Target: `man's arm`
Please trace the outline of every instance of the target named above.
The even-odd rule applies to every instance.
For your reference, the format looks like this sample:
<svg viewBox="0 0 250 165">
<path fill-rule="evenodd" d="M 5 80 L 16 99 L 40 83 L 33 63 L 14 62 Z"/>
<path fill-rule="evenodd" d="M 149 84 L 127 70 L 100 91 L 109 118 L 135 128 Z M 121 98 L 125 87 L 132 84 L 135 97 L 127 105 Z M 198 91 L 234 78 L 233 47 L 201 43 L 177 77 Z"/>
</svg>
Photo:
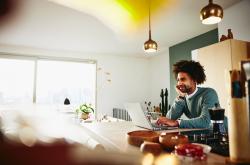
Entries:
<svg viewBox="0 0 250 165">
<path fill-rule="evenodd" d="M 214 107 L 215 103 L 219 103 L 217 94 L 214 89 L 210 89 L 210 91 L 204 95 L 202 99 L 203 99 L 201 106 L 201 111 L 200 116 L 192 119 L 185 120 L 181 120 L 180 124 L 180 128 L 209 128 L 210 124 L 210 116 L 208 110 L 208 108 L 210 108 Z"/>
<path fill-rule="evenodd" d="M 173 120 L 169 119 L 166 117 L 160 117 L 157 121 L 156 123 L 159 125 L 161 125 L 161 124 L 170 126 L 174 127 L 178 127 L 179 126 L 179 122 L 177 120 Z"/>
<path fill-rule="evenodd" d="M 167 114 L 166 117 L 173 120 L 178 120 L 176 119 L 180 118 L 183 113 L 183 109 L 185 108 L 185 102 L 183 98 L 181 98 L 177 97 L 174 102 Z"/>
<path fill-rule="evenodd" d="M 156 123 L 159 125 L 162 124 L 170 126 L 177 127 L 179 126 L 179 122 L 176 120 L 182 115 L 183 111 L 184 106 L 185 108 L 185 103 L 183 99 L 177 98 L 176 98 L 170 110 L 167 114 L 166 117 L 160 117 L 157 121 Z"/>
</svg>

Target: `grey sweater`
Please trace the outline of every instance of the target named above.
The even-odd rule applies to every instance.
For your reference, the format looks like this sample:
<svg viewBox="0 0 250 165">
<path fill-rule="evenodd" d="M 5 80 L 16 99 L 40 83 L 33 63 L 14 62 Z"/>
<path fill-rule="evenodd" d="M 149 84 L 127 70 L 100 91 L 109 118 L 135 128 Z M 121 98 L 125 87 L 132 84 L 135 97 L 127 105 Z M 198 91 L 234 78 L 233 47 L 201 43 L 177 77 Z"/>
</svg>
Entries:
<svg viewBox="0 0 250 165">
<path fill-rule="evenodd" d="M 214 107 L 215 103 L 219 103 L 218 97 L 216 92 L 214 89 L 210 88 L 206 88 L 198 87 L 198 91 L 190 98 L 186 99 L 186 104 L 183 99 L 176 98 L 170 110 L 167 114 L 168 118 L 176 120 L 182 116 L 183 112 L 189 119 L 185 120 L 181 118 L 180 124 L 180 128 L 209 128 L 210 126 L 210 116 L 208 110 L 208 108 L 210 108 Z"/>
</svg>

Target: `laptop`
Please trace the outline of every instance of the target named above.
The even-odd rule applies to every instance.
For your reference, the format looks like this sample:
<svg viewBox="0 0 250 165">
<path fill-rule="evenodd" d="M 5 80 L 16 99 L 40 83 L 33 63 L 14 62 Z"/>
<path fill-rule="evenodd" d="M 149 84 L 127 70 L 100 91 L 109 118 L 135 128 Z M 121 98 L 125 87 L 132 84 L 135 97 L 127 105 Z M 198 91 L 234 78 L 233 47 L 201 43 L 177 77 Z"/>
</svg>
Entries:
<svg viewBox="0 0 250 165">
<path fill-rule="evenodd" d="M 125 103 L 124 106 L 131 118 L 133 123 L 137 126 L 140 127 L 152 130 L 162 130 L 175 129 L 179 127 L 172 127 L 164 125 L 158 125 L 155 123 L 151 123 L 150 121 L 141 107 L 140 103 Z"/>
</svg>

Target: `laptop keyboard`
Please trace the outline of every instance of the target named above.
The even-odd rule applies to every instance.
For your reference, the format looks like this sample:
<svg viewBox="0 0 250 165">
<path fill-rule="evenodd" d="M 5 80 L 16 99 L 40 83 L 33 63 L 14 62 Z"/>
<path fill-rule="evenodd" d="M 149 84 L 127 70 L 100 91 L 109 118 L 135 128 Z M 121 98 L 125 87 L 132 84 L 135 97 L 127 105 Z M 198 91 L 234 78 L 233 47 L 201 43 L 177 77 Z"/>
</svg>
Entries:
<svg viewBox="0 0 250 165">
<path fill-rule="evenodd" d="M 164 125 L 159 125 L 155 123 L 151 123 L 152 126 L 154 130 L 167 130 L 172 129 L 176 129 L 179 127 L 172 127 Z"/>
</svg>

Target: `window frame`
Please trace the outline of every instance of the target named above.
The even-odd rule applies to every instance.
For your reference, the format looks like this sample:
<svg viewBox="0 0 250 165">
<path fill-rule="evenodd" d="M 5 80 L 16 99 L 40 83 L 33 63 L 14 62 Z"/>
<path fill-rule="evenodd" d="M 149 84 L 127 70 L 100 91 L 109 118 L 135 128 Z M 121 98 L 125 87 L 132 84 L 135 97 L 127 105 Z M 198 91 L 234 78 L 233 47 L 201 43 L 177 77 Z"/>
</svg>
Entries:
<svg viewBox="0 0 250 165">
<path fill-rule="evenodd" d="M 71 62 L 75 62 L 89 64 L 94 64 L 96 68 L 95 79 L 95 95 L 95 118 L 97 115 L 97 60 L 87 59 L 76 58 L 66 57 L 57 57 L 51 56 L 33 55 L 15 54 L 10 53 L 6 53 L 0 52 L 0 58 L 10 59 L 23 60 L 27 60 L 34 61 L 34 73 L 33 94 L 33 98 L 32 102 L 35 103 L 36 103 L 36 94 L 37 76 L 37 66 L 38 60 L 57 61 Z"/>
</svg>

